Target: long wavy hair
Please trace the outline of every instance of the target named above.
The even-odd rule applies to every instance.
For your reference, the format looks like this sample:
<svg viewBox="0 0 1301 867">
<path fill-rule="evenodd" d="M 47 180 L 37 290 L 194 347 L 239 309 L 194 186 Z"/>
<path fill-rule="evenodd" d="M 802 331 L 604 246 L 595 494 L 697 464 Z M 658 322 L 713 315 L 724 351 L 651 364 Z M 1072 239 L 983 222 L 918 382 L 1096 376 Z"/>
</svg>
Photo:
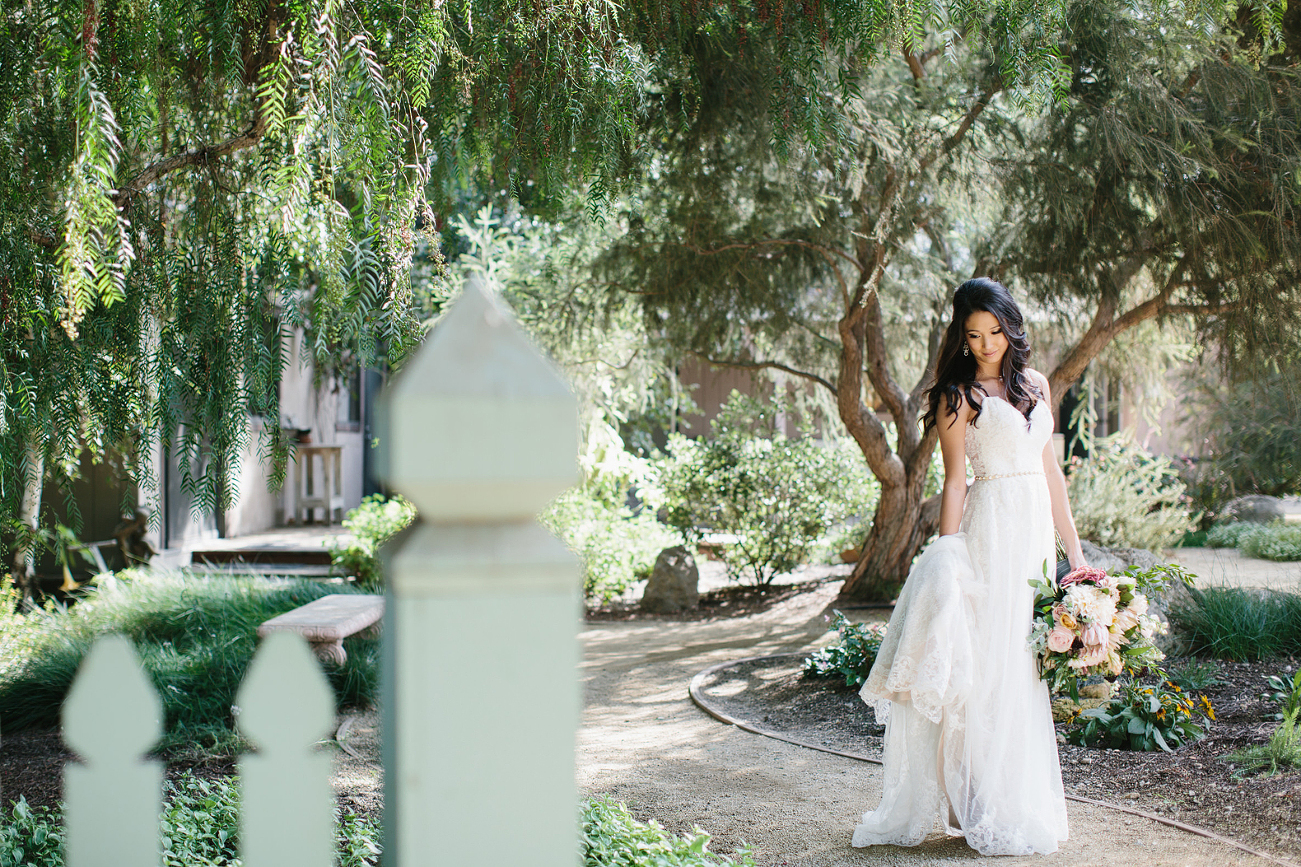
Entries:
<svg viewBox="0 0 1301 867">
<path fill-rule="evenodd" d="M 953 316 L 944 336 L 936 365 L 936 380 L 927 393 L 928 409 L 923 418 L 924 430 L 934 426 L 939 421 L 941 400 L 946 404 L 945 417 L 956 416 L 963 397 L 975 411 L 970 423 L 975 424 L 983 408 L 983 400 L 973 400 L 973 390 L 978 390 L 986 397 L 988 392 L 976 382 L 978 365 L 974 354 L 963 355 L 967 319 L 975 312 L 987 312 L 996 317 L 1009 344 L 1002 360 L 1002 374 L 1007 401 L 1023 413 L 1028 420 L 1036 404 L 1044 397 L 1025 373 L 1031 350 L 1023 327 L 1023 316 L 1008 290 L 998 282 L 985 278 L 973 278 L 958 286 L 953 295 Z"/>
</svg>

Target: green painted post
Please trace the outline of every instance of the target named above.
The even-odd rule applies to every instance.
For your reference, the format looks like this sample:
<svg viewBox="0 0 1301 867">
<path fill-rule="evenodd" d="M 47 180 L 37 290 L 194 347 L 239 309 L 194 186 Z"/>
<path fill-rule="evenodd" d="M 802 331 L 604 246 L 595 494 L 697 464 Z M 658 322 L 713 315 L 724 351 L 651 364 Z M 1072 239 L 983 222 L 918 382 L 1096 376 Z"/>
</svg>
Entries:
<svg viewBox="0 0 1301 867">
<path fill-rule="evenodd" d="M 417 505 L 422 521 L 389 558 L 385 624 L 385 863 L 402 867 L 573 867 L 577 862 L 574 750 L 580 702 L 577 674 L 581 580 L 576 558 L 536 522 L 536 514 L 556 495 L 577 481 L 578 406 L 563 377 L 530 343 L 508 311 L 480 284 L 470 285 L 385 396 L 386 428 L 381 435 L 389 484 Z"/>
<path fill-rule="evenodd" d="M 81 758 L 83 764 L 66 763 L 64 774 L 66 848 L 65 859 L 68 867 L 156 867 L 160 863 L 159 816 L 162 799 L 163 768 L 159 762 L 141 760 L 162 735 L 162 707 L 128 640 L 119 634 L 98 639 L 81 664 L 62 709 L 63 738 Z"/>
</svg>

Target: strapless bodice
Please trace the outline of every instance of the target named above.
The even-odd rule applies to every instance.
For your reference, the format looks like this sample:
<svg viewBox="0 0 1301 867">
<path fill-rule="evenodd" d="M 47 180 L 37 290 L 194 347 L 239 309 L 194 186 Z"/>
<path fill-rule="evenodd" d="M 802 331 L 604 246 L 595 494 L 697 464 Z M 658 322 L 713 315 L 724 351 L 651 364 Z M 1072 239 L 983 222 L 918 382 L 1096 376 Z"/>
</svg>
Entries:
<svg viewBox="0 0 1301 867">
<path fill-rule="evenodd" d="M 1043 401 L 1037 402 L 1028 421 L 1022 413 L 1004 399 L 991 396 L 985 398 L 980 415 L 975 424 L 967 426 L 964 434 L 966 455 L 977 477 L 1042 472 L 1043 467 L 1042 454 L 1053 428 L 1050 410 Z"/>
</svg>

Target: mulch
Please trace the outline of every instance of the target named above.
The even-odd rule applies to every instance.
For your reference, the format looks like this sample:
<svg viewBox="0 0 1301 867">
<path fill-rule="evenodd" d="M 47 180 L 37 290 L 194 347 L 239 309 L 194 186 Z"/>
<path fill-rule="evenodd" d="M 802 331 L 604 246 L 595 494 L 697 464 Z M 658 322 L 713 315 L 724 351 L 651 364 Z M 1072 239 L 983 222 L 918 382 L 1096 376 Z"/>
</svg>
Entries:
<svg viewBox="0 0 1301 867">
<path fill-rule="evenodd" d="M 1301 862 L 1301 770 L 1293 769 L 1271 776 L 1261 774 L 1238 777 L 1227 755 L 1244 747 L 1265 742 L 1278 725 L 1271 717 L 1277 706 L 1258 697 L 1265 687 L 1264 677 L 1297 665 L 1297 660 L 1277 659 L 1255 662 L 1220 662 L 1220 685 L 1203 690 L 1218 711 L 1206 738 L 1171 753 L 1097 749 L 1061 744 L 1059 750 L 1067 793 L 1127 806 L 1201 827 L 1265 852 Z M 731 716 L 762 728 L 815 745 L 880 759 L 884 727 L 877 725 L 872 711 L 857 697 L 857 689 L 838 681 L 803 676 L 799 660 L 788 657 L 740 664 L 719 670 L 701 685 L 709 703 Z M 1070 727 L 1059 723 L 1059 733 Z"/>
</svg>

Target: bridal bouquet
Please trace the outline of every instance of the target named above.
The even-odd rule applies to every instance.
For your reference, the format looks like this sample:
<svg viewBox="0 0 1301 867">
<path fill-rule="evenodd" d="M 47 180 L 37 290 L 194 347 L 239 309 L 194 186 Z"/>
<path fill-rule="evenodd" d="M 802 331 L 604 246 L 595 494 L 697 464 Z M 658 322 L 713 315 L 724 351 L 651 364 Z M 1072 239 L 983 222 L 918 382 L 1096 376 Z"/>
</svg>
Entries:
<svg viewBox="0 0 1301 867">
<path fill-rule="evenodd" d="M 1148 613 L 1148 599 L 1145 591 L 1164 590 L 1170 577 L 1190 580 L 1179 567 L 1159 566 L 1145 572 L 1132 568 L 1116 576 L 1095 568 L 1077 568 L 1059 581 L 1048 580 L 1045 564 L 1045 581 L 1031 580 L 1036 593 L 1029 647 L 1037 656 L 1040 675 L 1054 693 L 1065 691 L 1078 702 L 1078 680 L 1091 675 L 1113 677 L 1154 665 L 1165 657 L 1154 644 L 1154 636 L 1167 627 Z"/>
</svg>

